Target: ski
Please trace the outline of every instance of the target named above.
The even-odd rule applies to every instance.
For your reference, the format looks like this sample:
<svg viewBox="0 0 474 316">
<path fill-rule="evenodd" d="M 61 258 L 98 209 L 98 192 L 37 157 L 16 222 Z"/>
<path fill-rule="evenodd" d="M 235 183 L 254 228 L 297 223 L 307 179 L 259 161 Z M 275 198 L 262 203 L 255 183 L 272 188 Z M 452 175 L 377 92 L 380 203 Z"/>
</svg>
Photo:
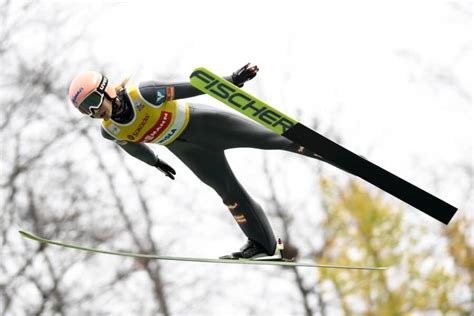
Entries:
<svg viewBox="0 0 474 316">
<path fill-rule="evenodd" d="M 95 248 L 76 245 L 59 241 L 50 240 L 37 236 L 30 232 L 24 230 L 20 230 L 19 233 L 24 237 L 41 243 L 90 252 L 135 258 L 149 260 L 162 260 L 188 262 L 212 263 L 219 264 L 233 264 L 256 265 L 266 265 L 292 267 L 330 268 L 339 269 L 366 270 L 386 270 L 388 267 L 373 267 L 355 266 L 335 265 L 282 261 L 261 261 L 245 259 L 221 259 L 203 258 L 185 257 L 167 256 L 146 254 L 118 251 L 112 251 Z"/>
<path fill-rule="evenodd" d="M 201 67 L 194 70 L 190 77 L 193 86 L 259 123 L 266 127 L 312 151 L 316 155 L 348 172 L 361 178 L 443 223 L 447 225 L 456 212 L 457 208 L 380 167 L 366 159 L 350 151 L 302 124 L 208 70 Z"/>
</svg>

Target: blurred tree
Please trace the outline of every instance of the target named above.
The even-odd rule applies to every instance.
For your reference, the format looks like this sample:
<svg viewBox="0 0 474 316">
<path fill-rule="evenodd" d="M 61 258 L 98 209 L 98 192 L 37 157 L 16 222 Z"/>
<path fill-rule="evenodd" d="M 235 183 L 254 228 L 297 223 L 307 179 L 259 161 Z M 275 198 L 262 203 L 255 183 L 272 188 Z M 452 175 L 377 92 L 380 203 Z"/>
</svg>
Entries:
<svg viewBox="0 0 474 316">
<path fill-rule="evenodd" d="M 333 263 L 395 265 L 385 274 L 335 270 L 301 271 L 293 268 L 286 273 L 274 273 L 260 283 L 248 276 L 262 275 L 268 270 L 244 268 L 231 280 L 230 267 L 177 266 L 170 268 L 158 261 L 145 262 L 94 255 L 51 247 L 44 247 L 19 238 L 17 230 L 21 227 L 47 237 L 109 248 L 158 253 L 167 251 L 173 236 L 188 235 L 178 219 L 171 228 L 155 214 L 157 202 L 174 207 L 185 199 L 189 199 L 187 211 L 197 218 L 203 217 L 203 206 L 187 189 L 187 198 L 180 194 L 167 200 L 162 187 L 150 180 L 148 174 L 131 172 L 122 153 L 102 149 L 104 145 L 92 120 L 79 120 L 67 109 L 65 95 L 68 81 L 77 61 L 70 58 L 71 52 L 84 50 L 90 43 L 73 24 L 78 35 L 72 35 L 66 21 L 73 15 L 79 22 L 81 13 L 90 21 L 95 13 L 104 14 L 100 9 L 77 12 L 67 4 L 71 10 L 68 15 L 43 1 L 2 1 L 0 5 L 0 59 L 3 68 L 0 76 L 1 130 L 0 227 L 1 237 L 0 284 L 0 315 L 99 314 L 191 314 L 198 309 L 203 315 L 214 305 L 230 306 L 235 301 L 242 309 L 235 287 L 240 284 L 245 289 L 240 296 L 246 298 L 252 289 L 274 290 L 284 296 L 283 303 L 270 296 L 262 306 L 262 298 L 249 298 L 246 303 L 277 312 L 288 303 L 290 294 L 297 293 L 302 304 L 291 306 L 296 313 L 329 315 L 342 309 L 348 314 L 439 313 L 467 314 L 473 306 L 473 270 L 471 222 L 462 216 L 444 230 L 445 240 L 429 234 L 434 230 L 419 224 L 408 224 L 397 208 L 384 202 L 381 197 L 373 197 L 357 183 L 337 191 L 329 180 L 321 182 L 326 192 L 325 217 L 321 225 L 313 225 L 314 209 L 309 206 L 310 197 L 292 205 L 282 193 L 271 192 L 268 212 L 280 219 L 285 241 L 297 245 L 301 257 L 307 258 L 310 252 L 316 259 Z M 92 55 L 81 53 L 83 67 L 99 68 Z M 286 288 L 280 286 L 284 275 L 289 276 Z M 294 90 L 279 89 L 290 98 Z M 323 235 L 323 245 L 316 242 L 318 235 Z M 470 100 L 464 89 L 460 89 L 465 100 Z M 209 241 L 200 235 L 200 246 Z M 436 75 L 445 82 L 450 82 L 449 77 Z M 277 189 L 286 181 L 275 181 Z M 117 170 L 110 167 L 119 164 L 124 167 Z M 252 287 L 245 283 L 245 278 L 252 281 Z M 174 63 L 167 63 L 170 69 L 175 69 Z M 88 134 L 92 127 L 95 136 Z M 278 171 L 283 169 L 279 160 Z"/>
<path fill-rule="evenodd" d="M 320 262 L 337 262 L 341 264 L 387 266 L 392 267 L 385 272 L 321 270 L 321 281 L 330 283 L 337 295 L 339 304 L 345 314 L 382 315 L 436 312 L 440 314 L 468 314 L 472 308 L 472 303 L 465 300 L 466 289 L 472 288 L 472 248 L 469 244 L 462 227 L 470 225 L 463 216 L 446 228 L 440 228 L 447 232 L 448 240 L 441 241 L 430 234 L 439 232 L 439 226 L 434 229 L 421 223 L 413 224 L 404 219 L 404 211 L 398 206 L 386 202 L 381 194 L 373 195 L 357 181 L 351 181 L 344 189 L 336 189 L 334 183 L 326 178 L 321 181 L 326 212 L 323 250 L 316 259 Z M 470 279 L 461 276 L 470 272 Z"/>
<path fill-rule="evenodd" d="M 71 115 L 66 95 L 69 73 L 78 60 L 69 58 L 64 52 L 72 50 L 88 38 L 82 38 L 81 28 L 75 25 L 71 33 L 71 13 L 64 12 L 61 7 L 53 7 L 32 1 L 2 1 L 0 5 L 2 20 L 0 55 L 2 66 L 0 78 L 0 101 L 2 105 L 0 121 L 1 140 L 0 215 L 1 256 L 0 265 L 0 315 L 80 314 L 108 312 L 110 308 L 104 301 L 121 302 L 123 311 L 169 314 L 165 289 L 171 282 L 165 283 L 161 278 L 161 265 L 157 262 L 138 263 L 132 260 L 117 260 L 107 264 L 107 258 L 35 244 L 20 238 L 18 228 L 31 230 L 40 235 L 92 245 L 113 246 L 119 238 L 133 239 L 133 230 L 123 230 L 129 218 L 124 216 L 122 221 L 113 219 L 124 211 L 120 198 L 103 199 L 114 192 L 114 176 L 109 183 L 98 182 L 94 162 L 85 163 L 83 154 L 93 161 L 96 142 L 90 142 L 83 132 L 94 126 L 94 130 L 99 134 L 92 120 L 79 121 Z M 139 227 L 148 227 L 136 248 L 152 253 L 160 250 L 152 240 L 148 207 L 138 189 L 128 196 L 142 201 L 144 216 L 134 216 L 134 223 Z M 132 279 L 138 285 L 141 271 L 145 271 L 153 290 L 137 292 L 137 297 L 127 296 L 128 300 L 123 300 L 120 294 Z M 137 187 L 141 180 L 129 174 L 125 181 L 130 188 Z M 87 64 L 94 68 L 94 59 L 90 58 Z"/>
<path fill-rule="evenodd" d="M 461 302 L 470 307 L 472 312 L 474 309 L 474 247 L 472 243 L 474 238 L 474 218 L 463 214 L 455 219 L 446 229 L 445 232 L 447 239 L 449 251 L 454 260 L 455 266 L 459 276 L 466 280 L 468 284 L 470 295 L 469 301 Z"/>
</svg>

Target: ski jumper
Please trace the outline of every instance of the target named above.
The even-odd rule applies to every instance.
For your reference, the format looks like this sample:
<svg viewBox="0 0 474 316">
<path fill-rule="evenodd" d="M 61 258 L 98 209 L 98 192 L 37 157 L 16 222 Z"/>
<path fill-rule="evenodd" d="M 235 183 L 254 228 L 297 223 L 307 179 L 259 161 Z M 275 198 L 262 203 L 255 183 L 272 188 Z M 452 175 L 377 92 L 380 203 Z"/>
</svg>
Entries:
<svg viewBox="0 0 474 316">
<path fill-rule="evenodd" d="M 203 94 L 188 83 L 167 84 L 151 81 L 147 81 L 126 88 L 118 96 L 127 109 L 126 113 L 102 122 L 101 132 L 104 137 L 117 143 L 129 154 L 150 165 L 154 165 L 158 159 L 145 143 L 155 143 L 164 145 L 174 154 L 203 182 L 215 190 L 229 210 L 236 222 L 247 237 L 262 246 L 268 254 L 273 254 L 276 246 L 276 240 L 270 224 L 262 208 L 247 192 L 237 179 L 228 163 L 224 150 L 244 147 L 271 150 L 278 149 L 297 153 L 319 159 L 320 158 L 297 144 L 243 117 L 207 105 L 188 103 L 181 99 Z"/>
</svg>

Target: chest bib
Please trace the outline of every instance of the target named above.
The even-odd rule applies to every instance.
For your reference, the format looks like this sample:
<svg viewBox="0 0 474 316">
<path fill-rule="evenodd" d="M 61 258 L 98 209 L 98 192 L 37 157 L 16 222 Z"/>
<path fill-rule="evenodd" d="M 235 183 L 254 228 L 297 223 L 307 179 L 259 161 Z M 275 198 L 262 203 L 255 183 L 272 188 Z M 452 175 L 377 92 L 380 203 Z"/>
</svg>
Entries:
<svg viewBox="0 0 474 316">
<path fill-rule="evenodd" d="M 126 89 L 126 93 L 131 103 L 133 110 L 133 118 L 129 123 L 123 124 L 115 122 L 111 119 L 107 121 L 103 120 L 102 124 L 105 131 L 117 140 L 124 140 L 129 142 L 148 143 L 157 143 L 163 145 L 167 145 L 173 142 L 185 129 L 189 121 L 189 107 L 185 101 L 177 100 L 167 101 L 159 105 L 155 105 L 147 101 L 141 94 L 137 84 Z"/>
</svg>

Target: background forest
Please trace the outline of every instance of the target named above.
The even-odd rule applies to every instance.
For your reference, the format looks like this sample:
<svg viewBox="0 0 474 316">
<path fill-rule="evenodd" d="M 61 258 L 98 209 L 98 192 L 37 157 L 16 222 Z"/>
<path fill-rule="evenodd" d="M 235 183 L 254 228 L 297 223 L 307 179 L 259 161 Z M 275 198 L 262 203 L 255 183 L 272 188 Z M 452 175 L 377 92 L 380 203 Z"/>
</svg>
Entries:
<svg viewBox="0 0 474 316">
<path fill-rule="evenodd" d="M 473 161 L 472 52 L 472 1 L 337 1 L 326 2 L 241 1 L 223 6 L 211 1 L 0 1 L 0 129 L 1 133 L 0 184 L 0 315 L 472 315 L 474 307 Z M 17 230 L 24 229 L 48 238 L 107 249 L 166 255 L 217 257 L 239 248 L 245 239 L 216 194 L 203 184 L 165 148 L 157 146 L 151 148 L 177 170 L 177 180 L 169 181 L 160 172 L 123 153 L 118 146 L 100 137 L 99 121 L 85 118 L 67 102 L 67 86 L 76 72 L 93 69 L 104 72 L 116 84 L 130 74 L 133 82 L 150 79 L 186 83 L 193 68 L 204 66 L 219 74 L 228 75 L 249 61 L 260 66 L 260 73 L 245 89 L 353 151 L 460 208 L 448 227 L 376 188 L 329 165 L 286 152 L 239 149 L 226 152 L 233 169 L 245 187 L 262 204 L 277 234 L 298 251 L 298 260 L 341 265 L 391 266 L 386 272 L 243 266 L 147 261 L 87 253 L 38 244 L 20 237 Z M 188 100 L 224 107 L 208 96 Z"/>
</svg>

